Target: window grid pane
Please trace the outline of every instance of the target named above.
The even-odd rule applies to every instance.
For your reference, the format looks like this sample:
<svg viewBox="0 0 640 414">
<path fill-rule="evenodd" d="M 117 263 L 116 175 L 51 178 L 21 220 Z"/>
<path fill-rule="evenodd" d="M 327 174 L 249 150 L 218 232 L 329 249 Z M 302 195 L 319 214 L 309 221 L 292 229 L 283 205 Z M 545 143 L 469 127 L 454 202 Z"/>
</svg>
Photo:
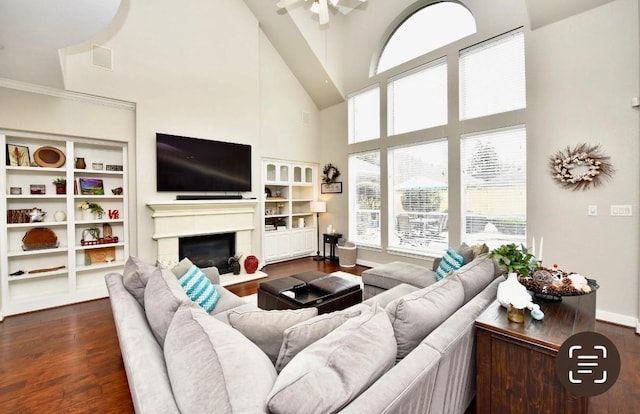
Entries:
<svg viewBox="0 0 640 414">
<path fill-rule="evenodd" d="M 460 120 L 469 119 L 519 109 L 526 107 L 525 63 L 524 38 L 523 30 L 518 30 L 461 52 L 460 57 Z"/>
<path fill-rule="evenodd" d="M 462 5 L 452 2 L 442 2 L 429 5 L 419 10 L 407 18 L 393 33 L 387 42 L 380 56 L 376 73 L 380 73 L 391 68 L 444 46 L 476 32 L 475 20 L 471 13 Z"/>
<path fill-rule="evenodd" d="M 349 143 L 355 143 L 380 138 L 380 92 L 379 87 L 374 87 L 350 96 L 348 100 L 348 118 L 349 122 L 348 135 Z"/>
<path fill-rule="evenodd" d="M 389 184 L 390 218 L 389 247 L 415 254 L 442 254 L 448 247 L 448 148 L 446 139 L 409 146 L 389 149 L 389 163 L 390 179 Z"/>
<path fill-rule="evenodd" d="M 388 85 L 388 136 L 446 124 L 447 120 L 447 61 L 443 58 L 418 71 L 393 79 Z"/>
<path fill-rule="evenodd" d="M 380 209 L 381 205 L 380 184 L 380 151 L 372 151 L 364 153 L 354 154 L 349 157 L 349 169 L 350 197 L 349 208 L 350 212 L 349 227 L 349 233 L 350 239 L 359 244 L 375 247 L 381 247 L 380 224 Z"/>
<path fill-rule="evenodd" d="M 470 244 L 479 243 L 486 243 L 491 249 L 507 243 L 526 243 L 526 130 L 524 126 L 514 128 L 497 130 L 463 136 L 461 144 L 464 215 L 465 241 Z"/>
</svg>

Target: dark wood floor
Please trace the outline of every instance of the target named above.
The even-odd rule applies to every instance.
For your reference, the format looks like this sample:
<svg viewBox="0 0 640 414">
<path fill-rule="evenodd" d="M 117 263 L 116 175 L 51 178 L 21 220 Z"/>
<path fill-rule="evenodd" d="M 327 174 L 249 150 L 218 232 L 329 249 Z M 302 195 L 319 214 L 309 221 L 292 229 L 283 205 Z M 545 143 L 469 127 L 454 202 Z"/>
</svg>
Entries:
<svg viewBox="0 0 640 414">
<path fill-rule="evenodd" d="M 0 325 L 0 413 L 132 413 L 133 409 L 108 299 L 94 301 L 6 318 Z M 616 384 L 606 393 L 591 400 L 591 413 L 640 413 L 640 336 L 636 335 L 633 329 L 597 322 L 597 330 L 610 338 L 617 346 L 622 358 L 622 371 Z M 315 262 L 309 258 L 266 266 L 263 270 L 273 279 L 308 270 L 320 270 L 328 273 L 337 270 L 346 271 L 358 275 L 367 268 L 360 266 L 348 269 L 326 262 Z M 242 296 L 256 293 L 258 282 L 246 282 L 229 289 Z"/>
</svg>

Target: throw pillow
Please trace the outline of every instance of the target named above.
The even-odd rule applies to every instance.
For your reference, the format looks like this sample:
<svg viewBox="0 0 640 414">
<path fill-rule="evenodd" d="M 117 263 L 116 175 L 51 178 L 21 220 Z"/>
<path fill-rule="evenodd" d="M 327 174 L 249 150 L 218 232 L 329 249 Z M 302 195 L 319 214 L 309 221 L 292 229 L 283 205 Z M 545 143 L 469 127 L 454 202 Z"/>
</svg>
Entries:
<svg viewBox="0 0 640 414">
<path fill-rule="evenodd" d="M 455 249 L 449 248 L 446 252 L 441 261 L 436 272 L 436 280 L 440 280 L 446 276 L 451 272 L 458 269 L 464 265 L 464 259 Z"/>
<path fill-rule="evenodd" d="M 185 257 L 178 264 L 171 268 L 172 273 L 177 277 L 175 278 L 180 278 L 195 265 L 191 262 L 189 258 Z M 216 266 L 204 268 L 200 269 L 210 281 L 215 285 L 220 284 L 219 277 L 219 272 Z"/>
<path fill-rule="evenodd" d="M 459 254 L 463 257 L 464 261 L 463 265 L 466 264 L 470 263 L 475 257 L 475 255 L 473 249 L 464 242 L 463 242 L 457 252 Z"/>
<path fill-rule="evenodd" d="M 200 269 L 194 265 L 178 280 L 180 284 L 189 298 L 194 302 L 199 305 L 208 313 L 212 311 L 219 300 L 220 296 L 216 288 Z"/>
<path fill-rule="evenodd" d="M 194 304 L 187 304 L 180 307 L 176 312 L 167 332 L 164 350 L 165 361 L 170 382 L 178 407 L 182 413 L 266 413 L 266 398 L 272 388 L 277 374 L 269 359 L 250 341 L 237 331 L 212 317 Z"/>
<path fill-rule="evenodd" d="M 385 312 L 375 304 L 372 309 L 363 311 L 361 315 L 350 319 L 321 339 L 310 345 L 293 358 L 278 376 L 271 392 L 267 398 L 268 409 L 273 413 L 285 414 L 292 413 L 323 413 L 336 412 L 340 410 L 393 366 L 396 352 L 396 345 L 391 325 Z"/>
<path fill-rule="evenodd" d="M 156 267 L 143 261 L 136 257 L 130 256 L 126 262 L 123 271 L 123 283 L 128 292 L 144 307 L 144 291 L 150 276 L 156 269 Z"/>
<path fill-rule="evenodd" d="M 267 310 L 248 311 L 242 312 L 234 310 L 230 311 L 228 316 L 231 326 L 239 331 L 260 348 L 271 360 L 275 365 L 283 340 L 283 334 L 286 329 L 298 323 L 309 319 L 317 315 L 317 308 L 304 308 L 306 309 L 288 310 Z"/>
<path fill-rule="evenodd" d="M 441 281 L 420 290 L 403 296 L 389 303 L 385 308 L 393 327 L 397 345 L 397 360 L 399 361 L 407 355 L 428 335 L 445 320 L 463 305 L 465 295 L 462 283 L 458 278 L 449 277 Z"/>
<path fill-rule="evenodd" d="M 144 292 L 145 312 L 148 321 L 153 333 L 162 348 L 164 345 L 164 341 L 167 331 L 176 311 L 181 304 L 186 303 L 192 303 L 171 271 L 164 269 L 156 269 L 150 277 Z"/>
<path fill-rule="evenodd" d="M 290 327 L 284 331 L 282 343 L 276 362 L 276 371 L 280 372 L 291 360 L 297 354 L 306 347 L 320 339 L 341 325 L 349 319 L 360 315 L 362 310 L 357 309 L 355 310 L 345 310 L 337 311 L 320 315 L 299 323 Z"/>
</svg>

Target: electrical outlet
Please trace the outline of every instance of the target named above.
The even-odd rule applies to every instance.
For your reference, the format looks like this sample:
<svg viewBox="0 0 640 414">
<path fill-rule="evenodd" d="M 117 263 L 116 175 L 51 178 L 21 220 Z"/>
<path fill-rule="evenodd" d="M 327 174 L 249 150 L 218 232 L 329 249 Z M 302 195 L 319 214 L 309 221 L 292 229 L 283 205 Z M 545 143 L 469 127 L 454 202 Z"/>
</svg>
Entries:
<svg viewBox="0 0 640 414">
<path fill-rule="evenodd" d="M 597 216 L 597 205 L 588 205 L 588 213 L 586 213 L 590 216 Z"/>
<path fill-rule="evenodd" d="M 632 206 L 630 205 L 611 205 L 610 208 L 610 215 L 613 216 L 632 216 Z"/>
</svg>

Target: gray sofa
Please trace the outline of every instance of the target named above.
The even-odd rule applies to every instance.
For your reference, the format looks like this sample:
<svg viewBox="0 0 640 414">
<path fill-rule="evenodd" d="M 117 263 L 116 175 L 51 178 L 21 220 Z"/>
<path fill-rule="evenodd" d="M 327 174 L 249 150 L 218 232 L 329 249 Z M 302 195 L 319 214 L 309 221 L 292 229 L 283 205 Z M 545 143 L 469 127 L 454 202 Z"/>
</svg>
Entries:
<svg viewBox="0 0 640 414">
<path fill-rule="evenodd" d="M 124 274 L 110 273 L 105 276 L 125 368 L 135 409 L 137 413 L 261 412 L 284 413 L 307 412 L 384 413 L 463 413 L 475 395 L 474 320 L 495 299 L 498 282 L 493 261 L 482 255 L 447 277 L 424 288 L 399 283 L 360 304 L 339 312 L 316 316 L 315 309 L 300 311 L 263 311 L 219 286 L 220 298 L 210 315 L 178 292 L 173 280 L 180 274 L 138 262 L 125 268 Z M 217 271 L 208 268 L 205 274 L 213 283 L 217 283 Z M 158 325 L 165 329 L 164 336 L 156 333 Z"/>
</svg>

